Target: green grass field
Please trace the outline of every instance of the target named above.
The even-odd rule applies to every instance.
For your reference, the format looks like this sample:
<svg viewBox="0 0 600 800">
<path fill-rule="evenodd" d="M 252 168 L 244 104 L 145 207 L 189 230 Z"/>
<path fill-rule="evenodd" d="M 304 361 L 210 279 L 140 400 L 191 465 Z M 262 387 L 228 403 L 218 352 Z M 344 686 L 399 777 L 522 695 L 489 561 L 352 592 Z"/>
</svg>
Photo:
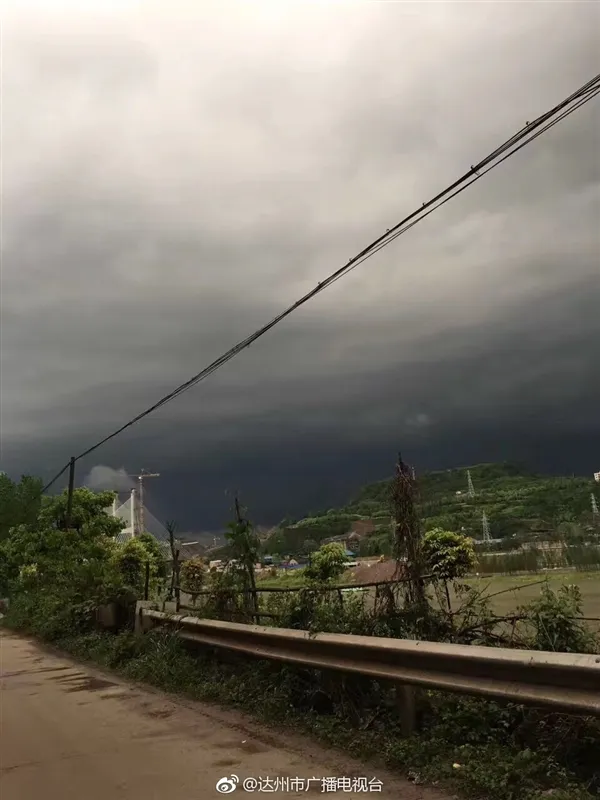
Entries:
<svg viewBox="0 0 600 800">
<path fill-rule="evenodd" d="M 553 591 L 565 584 L 577 584 L 582 592 L 584 616 L 600 618 L 600 571 L 553 570 L 546 572 L 507 576 L 498 575 L 487 578 L 472 578 L 465 581 L 471 585 L 480 588 L 487 587 L 485 594 L 502 593 L 493 598 L 493 605 L 495 612 L 501 615 L 509 613 L 517 607 L 538 598 L 542 584 L 530 585 L 547 579 Z"/>
<path fill-rule="evenodd" d="M 258 574 L 256 579 L 257 581 L 257 588 L 301 588 L 305 585 L 304 570 L 300 569 L 279 572 L 275 577 L 271 576 L 267 571 L 265 574 Z"/>
<path fill-rule="evenodd" d="M 497 593 L 492 599 L 492 607 L 499 616 L 504 616 L 516 610 L 519 606 L 524 605 L 539 597 L 543 581 L 547 580 L 554 590 L 565 584 L 575 584 L 579 586 L 583 597 L 583 616 L 600 619 L 600 571 L 551 570 L 553 571 L 514 575 L 497 575 L 479 578 L 469 578 L 465 582 L 484 591 L 487 596 Z M 300 588 L 305 585 L 303 569 L 278 574 L 276 577 L 266 576 L 257 580 L 257 588 L 277 587 L 288 588 Z M 593 621 L 589 623 L 591 629 L 600 630 L 600 621 Z M 350 582 L 350 574 L 348 573 L 340 579 L 340 583 Z"/>
</svg>

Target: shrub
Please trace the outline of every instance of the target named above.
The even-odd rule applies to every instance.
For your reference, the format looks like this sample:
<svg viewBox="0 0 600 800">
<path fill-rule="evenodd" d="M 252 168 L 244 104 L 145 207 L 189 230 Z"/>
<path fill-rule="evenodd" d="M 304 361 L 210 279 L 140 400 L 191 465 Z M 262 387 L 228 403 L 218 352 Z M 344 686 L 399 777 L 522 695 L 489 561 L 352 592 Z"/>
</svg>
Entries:
<svg viewBox="0 0 600 800">
<path fill-rule="evenodd" d="M 134 538 L 119 546 L 113 557 L 113 562 L 123 582 L 126 586 L 131 587 L 140 597 L 144 587 L 146 565 L 150 560 L 151 566 L 151 574 L 154 567 L 154 574 L 156 569 L 155 564 L 152 563 L 150 555 L 142 542 L 138 539 Z"/>
<path fill-rule="evenodd" d="M 580 588 L 575 585 L 562 585 L 555 593 L 549 585 L 545 584 L 538 599 L 520 609 L 520 613 L 527 617 L 534 631 L 531 648 L 546 651 L 582 653 L 598 653 L 598 638 L 587 629 L 583 620 L 579 619 L 582 615 L 582 600 Z"/>
<path fill-rule="evenodd" d="M 204 585 L 206 577 L 206 568 L 203 560 L 199 557 L 195 557 L 183 562 L 180 569 L 180 584 L 182 589 L 190 594 L 196 594 L 200 592 Z"/>
</svg>

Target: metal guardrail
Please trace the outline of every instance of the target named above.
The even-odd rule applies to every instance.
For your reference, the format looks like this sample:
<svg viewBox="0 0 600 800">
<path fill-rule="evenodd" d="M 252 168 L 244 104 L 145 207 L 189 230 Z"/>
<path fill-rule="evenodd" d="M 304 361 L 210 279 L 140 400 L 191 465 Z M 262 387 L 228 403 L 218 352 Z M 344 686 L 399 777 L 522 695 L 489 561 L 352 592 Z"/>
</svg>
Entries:
<svg viewBox="0 0 600 800">
<path fill-rule="evenodd" d="M 176 626 L 181 638 L 206 646 L 229 649 L 256 657 L 321 669 L 354 673 L 399 684 L 551 708 L 557 711 L 600 716 L 600 655 L 554 653 L 362 636 L 322 633 L 312 635 L 305 631 L 266 627 L 210 620 L 139 608 L 139 624 L 143 630 L 158 625 Z"/>
</svg>

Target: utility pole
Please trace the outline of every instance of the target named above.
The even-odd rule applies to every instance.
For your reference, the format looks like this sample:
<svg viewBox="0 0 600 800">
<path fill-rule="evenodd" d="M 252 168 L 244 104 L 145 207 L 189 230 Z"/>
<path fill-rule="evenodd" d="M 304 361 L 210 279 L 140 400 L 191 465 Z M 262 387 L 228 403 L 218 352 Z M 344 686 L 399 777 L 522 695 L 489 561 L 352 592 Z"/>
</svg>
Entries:
<svg viewBox="0 0 600 800">
<path fill-rule="evenodd" d="M 469 498 L 474 498 L 475 496 L 475 492 L 470 470 L 467 470 L 467 479 L 468 489 L 467 493 Z"/>
<path fill-rule="evenodd" d="M 138 487 L 136 492 L 137 500 L 134 519 L 135 519 L 133 534 L 137 536 L 144 532 L 144 496 L 143 483 L 145 479 L 149 478 L 160 477 L 160 473 L 146 473 L 143 469 L 140 474 L 136 476 L 129 476 L 137 479 Z"/>
</svg>

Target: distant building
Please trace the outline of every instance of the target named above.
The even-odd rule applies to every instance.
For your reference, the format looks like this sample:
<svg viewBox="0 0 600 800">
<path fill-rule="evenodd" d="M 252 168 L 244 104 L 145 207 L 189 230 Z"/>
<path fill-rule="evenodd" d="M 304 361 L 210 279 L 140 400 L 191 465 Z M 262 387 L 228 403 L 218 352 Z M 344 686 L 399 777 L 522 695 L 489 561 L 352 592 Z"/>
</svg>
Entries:
<svg viewBox="0 0 600 800">
<path fill-rule="evenodd" d="M 350 536 L 356 536 L 357 538 L 361 538 L 370 534 L 376 530 L 377 526 L 374 521 L 369 519 L 370 520 L 356 520 L 352 522 Z"/>
</svg>

